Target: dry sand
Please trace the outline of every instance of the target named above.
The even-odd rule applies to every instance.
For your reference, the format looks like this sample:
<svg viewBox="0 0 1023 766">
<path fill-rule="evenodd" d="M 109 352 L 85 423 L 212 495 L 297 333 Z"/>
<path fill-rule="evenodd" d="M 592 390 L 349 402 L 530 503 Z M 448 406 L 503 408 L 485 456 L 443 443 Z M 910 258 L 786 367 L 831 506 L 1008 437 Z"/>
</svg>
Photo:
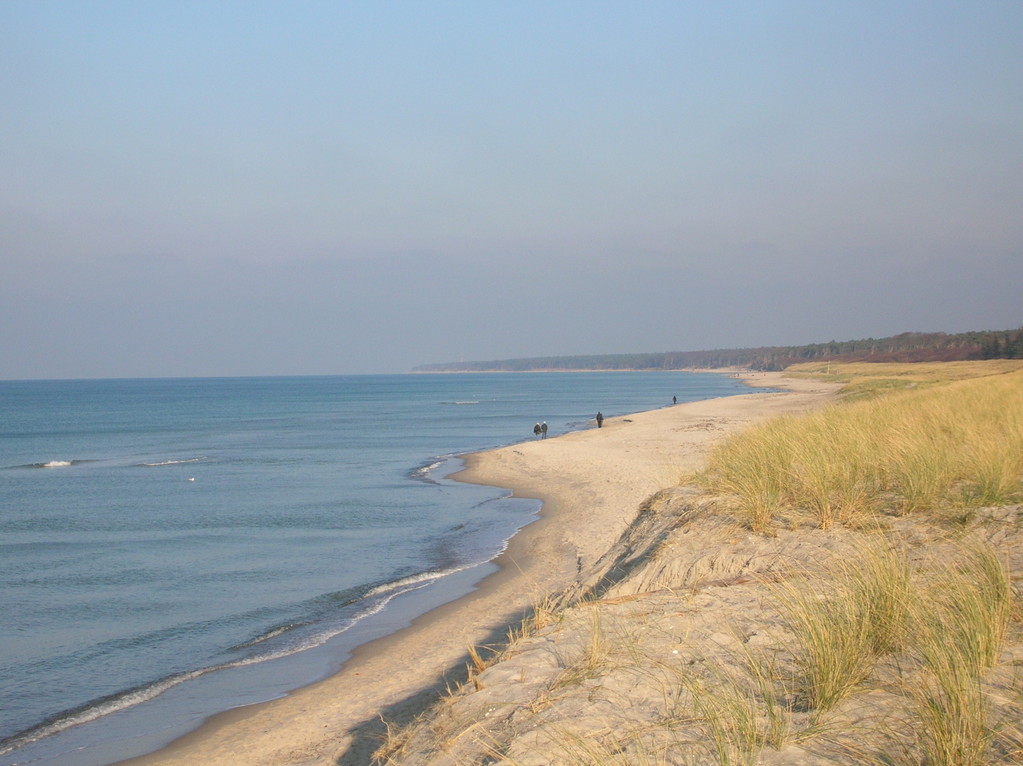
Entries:
<svg viewBox="0 0 1023 766">
<path fill-rule="evenodd" d="M 130 764 L 254 766 L 312 764 L 365 764 L 384 739 L 385 720 L 404 724 L 430 704 L 445 688 L 464 679 L 468 647 L 500 643 L 509 625 L 516 624 L 538 599 L 575 588 L 601 570 L 599 562 L 634 525 L 642 503 L 659 490 L 677 485 L 682 475 L 698 468 L 710 447 L 756 420 L 819 406 L 833 397 L 835 386 L 767 373 L 749 379 L 752 385 L 785 387 L 787 392 L 763 392 L 685 404 L 605 420 L 604 426 L 541 441 L 532 441 L 470 456 L 459 480 L 510 488 L 519 496 L 543 499 L 541 518 L 521 531 L 498 560 L 500 571 L 484 580 L 476 592 L 426 615 L 405 630 L 361 647 L 340 673 L 279 700 L 222 714 L 171 746 Z M 425 756 L 412 756 L 408 763 L 434 763 Z"/>
</svg>

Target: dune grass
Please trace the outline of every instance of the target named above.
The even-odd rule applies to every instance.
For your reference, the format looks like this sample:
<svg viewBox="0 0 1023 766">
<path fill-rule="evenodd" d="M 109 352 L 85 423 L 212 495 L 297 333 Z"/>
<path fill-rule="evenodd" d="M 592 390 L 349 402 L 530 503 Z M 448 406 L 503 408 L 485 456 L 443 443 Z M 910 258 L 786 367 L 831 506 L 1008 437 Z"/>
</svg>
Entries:
<svg viewBox="0 0 1023 766">
<path fill-rule="evenodd" d="M 866 613 L 851 591 L 830 582 L 804 581 L 798 584 L 792 583 L 777 593 L 788 623 L 799 645 L 796 658 L 800 671 L 798 686 L 801 692 L 800 707 L 813 713 L 815 719 L 832 709 L 847 696 L 854 687 L 870 675 L 875 661 L 871 648 L 869 625 Z"/>
<path fill-rule="evenodd" d="M 912 571 L 904 551 L 882 539 L 859 545 L 853 559 L 843 561 L 839 566 L 839 576 L 847 588 L 850 599 L 867 624 L 867 637 L 871 653 L 877 658 L 905 648 L 912 627 L 913 604 L 919 602 L 918 593 L 914 586 Z"/>
<path fill-rule="evenodd" d="M 909 388 L 924 388 L 932 385 L 991 376 L 996 376 L 1023 370 L 1023 360 L 986 360 L 980 361 L 906 363 L 839 363 L 817 362 L 796 364 L 786 369 L 786 375 L 794 377 L 823 379 L 844 384 L 843 395 L 853 399 L 870 397 Z"/>
<path fill-rule="evenodd" d="M 940 508 L 967 509 L 1014 502 L 1023 498 L 1023 369 L 998 375 L 942 382 L 930 380 L 929 385 L 854 401 L 843 401 L 824 410 L 805 415 L 778 418 L 738 434 L 713 452 L 699 481 L 708 490 L 734 498 L 746 525 L 756 531 L 765 532 L 780 512 L 805 514 L 821 527 L 860 522 L 882 513 L 907 513 Z"/>
<path fill-rule="evenodd" d="M 779 676 L 773 659 L 760 652 L 752 650 L 745 642 L 740 642 L 741 652 L 741 664 L 745 669 L 751 685 L 761 704 L 762 726 L 761 738 L 766 746 L 779 750 L 788 739 L 792 728 L 791 685 L 788 680 Z"/>
<path fill-rule="evenodd" d="M 961 555 L 946 563 L 935 573 L 931 574 L 928 589 L 932 595 L 926 609 L 920 609 L 916 615 L 914 632 L 920 637 L 919 642 L 925 663 L 936 675 L 940 675 L 954 660 L 973 676 L 979 676 L 996 663 L 1007 632 L 1013 609 L 1013 595 L 1010 575 L 991 546 L 975 543 L 965 547 Z"/>
<path fill-rule="evenodd" d="M 918 657 L 923 680 L 912 688 L 935 751 L 949 748 L 945 743 L 974 736 L 969 732 L 988 731 L 983 715 L 983 700 L 979 693 L 979 678 L 996 663 L 1012 618 L 1014 598 L 1010 573 L 989 544 L 971 540 L 950 547 L 947 560 L 926 565 L 914 573 L 904 552 L 877 538 L 859 546 L 852 556 L 834 564 L 826 575 L 798 578 L 778 585 L 773 589 L 796 643 L 796 661 L 802 675 L 797 680 L 804 706 L 816 719 L 842 701 L 856 685 L 870 677 L 878 657 L 895 654 Z"/>
<path fill-rule="evenodd" d="M 919 749 L 923 755 L 923 761 L 930 766 L 977 766 L 987 762 L 987 753 L 994 735 L 993 729 L 987 724 L 988 710 L 980 680 L 966 671 L 966 663 L 946 655 L 949 661 L 947 665 L 924 679 L 914 693 L 920 722 Z"/>
<path fill-rule="evenodd" d="M 717 763 L 723 766 L 751 766 L 759 761 L 761 751 L 766 748 L 781 749 L 789 738 L 792 724 L 792 713 L 789 693 L 791 686 L 787 679 L 778 676 L 772 659 L 748 646 L 741 639 L 736 643 L 739 648 L 733 668 L 728 670 L 724 665 L 707 664 L 710 677 L 705 679 L 694 674 L 684 665 L 673 669 L 690 711 L 679 717 L 683 721 L 696 723 L 704 732 L 704 740 L 712 750 Z"/>
<path fill-rule="evenodd" d="M 795 655 L 800 674 L 795 684 L 800 693 L 800 706 L 811 713 L 811 719 L 816 720 L 839 704 L 859 684 L 871 675 L 878 657 L 902 649 L 910 629 L 911 605 L 920 597 L 913 588 L 908 562 L 903 555 L 880 540 L 861 544 L 852 558 L 834 563 L 826 577 L 810 575 L 776 584 L 773 591 L 797 644 Z"/>
<path fill-rule="evenodd" d="M 600 610 L 592 607 L 588 613 L 588 628 L 583 637 L 583 643 L 579 656 L 566 667 L 560 678 L 556 681 L 554 688 L 575 685 L 588 679 L 598 677 L 607 665 L 609 657 L 612 653 L 613 645 L 606 632 Z"/>
<path fill-rule="evenodd" d="M 996 735 L 983 682 L 984 673 L 996 664 L 1011 619 L 1013 598 L 1010 575 L 993 549 L 983 543 L 964 546 L 958 556 L 942 565 L 930 575 L 929 600 L 918 604 L 914 618 L 915 647 L 922 659 L 923 672 L 909 688 L 921 724 L 919 745 L 926 763 L 938 766 L 973 766 L 988 762 L 988 751 Z"/>
<path fill-rule="evenodd" d="M 766 743 L 767 733 L 763 720 L 760 701 L 753 689 L 738 679 L 730 678 L 710 686 L 694 676 L 683 676 L 682 681 L 690 696 L 694 710 L 702 724 L 720 766 L 752 766 L 758 761 L 760 752 Z"/>
<path fill-rule="evenodd" d="M 550 595 L 535 599 L 531 607 L 517 625 L 511 626 L 508 630 L 506 638 L 506 646 L 512 646 L 518 641 L 536 633 L 549 625 L 559 622 L 563 619 L 564 615 L 555 602 L 555 598 Z"/>
</svg>

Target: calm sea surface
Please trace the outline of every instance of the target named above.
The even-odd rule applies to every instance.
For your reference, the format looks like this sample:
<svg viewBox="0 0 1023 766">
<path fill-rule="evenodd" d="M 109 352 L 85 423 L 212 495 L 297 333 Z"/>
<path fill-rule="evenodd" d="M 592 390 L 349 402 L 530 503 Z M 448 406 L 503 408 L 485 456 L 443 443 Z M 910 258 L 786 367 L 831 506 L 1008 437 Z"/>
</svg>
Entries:
<svg viewBox="0 0 1023 766">
<path fill-rule="evenodd" d="M 607 417 L 687 401 L 748 392 L 739 381 L 713 374 L 633 372 L 0 382 L 0 763 L 94 765 L 157 748 L 220 710 L 272 698 L 336 671 L 355 644 L 400 628 L 411 616 L 465 593 L 494 567 L 489 563 L 517 530 L 534 519 L 539 506 L 497 489 L 464 485 L 444 479 L 461 465 L 457 455 L 532 438 L 533 423 L 546 419 L 552 435 L 587 427 L 599 408 Z"/>
</svg>

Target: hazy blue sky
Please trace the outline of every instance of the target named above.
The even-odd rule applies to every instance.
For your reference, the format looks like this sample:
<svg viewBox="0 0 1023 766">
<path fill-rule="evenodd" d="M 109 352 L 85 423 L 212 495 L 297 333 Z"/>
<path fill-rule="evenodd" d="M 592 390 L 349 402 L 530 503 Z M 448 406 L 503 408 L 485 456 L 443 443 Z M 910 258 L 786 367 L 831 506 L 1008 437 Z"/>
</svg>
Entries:
<svg viewBox="0 0 1023 766">
<path fill-rule="evenodd" d="M 429 362 L 558 354 L 686 350 L 842 340 L 903 332 L 1002 329 L 1023 325 L 1023 2 L 1012 0 L 669 2 L 337 2 L 1 0 L 0 16 L 0 378 L 399 372 Z"/>
</svg>

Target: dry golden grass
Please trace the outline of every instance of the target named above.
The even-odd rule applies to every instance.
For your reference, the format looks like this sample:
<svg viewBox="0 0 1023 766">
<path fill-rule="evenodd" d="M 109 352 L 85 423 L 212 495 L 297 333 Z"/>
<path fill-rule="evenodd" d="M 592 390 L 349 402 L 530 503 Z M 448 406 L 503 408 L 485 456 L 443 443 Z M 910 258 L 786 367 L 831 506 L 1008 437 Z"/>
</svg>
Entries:
<svg viewBox="0 0 1023 766">
<path fill-rule="evenodd" d="M 711 743 L 720 766 L 753 766 L 759 758 L 759 754 L 766 743 L 767 734 L 764 726 L 760 700 L 752 689 L 741 679 L 727 677 L 710 687 L 694 676 L 684 676 L 682 680 L 690 696 L 695 712 L 705 729 L 707 740 Z"/>
<path fill-rule="evenodd" d="M 959 556 L 943 564 L 936 573 L 930 574 L 927 591 L 929 598 L 918 602 L 915 615 L 914 646 L 923 661 L 923 674 L 908 686 L 921 724 L 919 747 L 926 763 L 938 766 L 977 766 L 988 762 L 989 749 L 996 736 L 996 729 L 991 720 L 990 706 L 983 687 L 984 673 L 996 664 L 1009 624 L 1013 603 L 1010 575 L 994 551 L 983 543 L 964 546 Z"/>
<path fill-rule="evenodd" d="M 884 512 L 912 512 L 937 508 L 966 509 L 1014 502 L 1023 497 L 1023 369 L 962 379 L 963 370 L 952 370 L 942 382 L 932 370 L 929 386 L 840 403 L 812 414 L 775 419 L 737 435 L 711 454 L 706 472 L 698 479 L 707 490 L 734 498 L 749 528 L 765 532 L 779 510 L 797 511 L 811 517 L 821 528 L 857 522 Z"/>
<path fill-rule="evenodd" d="M 927 588 L 931 595 L 925 608 L 918 608 L 914 629 L 926 664 L 938 675 L 951 664 L 948 654 L 959 664 L 965 665 L 967 674 L 977 678 L 995 664 L 1007 632 L 1013 608 L 1013 595 L 1010 575 L 994 550 L 979 542 L 966 545 L 957 557 L 943 563 L 937 572 L 929 573 Z"/>
<path fill-rule="evenodd" d="M 801 675 L 796 681 L 801 703 L 815 721 L 842 702 L 855 687 L 871 675 L 879 657 L 902 649 L 910 629 L 911 607 L 922 595 L 914 590 L 908 560 L 880 539 L 859 545 L 852 559 L 836 562 L 826 577 L 810 575 L 780 583 L 772 587 L 797 645 L 794 650 Z"/>
<path fill-rule="evenodd" d="M 981 361 L 919 363 L 838 363 L 818 362 L 797 364 L 786 369 L 785 374 L 794 377 L 821 379 L 845 383 L 845 393 L 857 396 L 896 390 L 1006 374 L 1023 370 L 1023 360 L 987 360 Z"/>
<path fill-rule="evenodd" d="M 1013 611 L 1013 595 L 1010 574 L 993 549 L 984 543 L 969 540 L 953 548 L 947 560 L 926 564 L 913 578 L 906 555 L 879 542 L 860 548 L 852 558 L 840 563 L 829 576 L 792 582 L 776 590 L 797 643 L 798 687 L 815 723 L 871 678 L 877 657 L 896 653 L 900 659 L 896 664 L 918 731 L 916 747 L 891 763 L 966 766 L 1005 762 L 992 756 L 993 744 L 1000 743 L 1004 752 L 1015 746 L 1015 730 L 1004 731 L 993 719 L 984 675 L 995 665 L 1004 644 Z"/>
<path fill-rule="evenodd" d="M 592 608 L 588 613 L 588 630 L 585 635 L 580 655 L 566 667 L 563 673 L 556 683 L 555 688 L 578 684 L 587 679 L 594 678 L 600 675 L 606 666 L 612 649 L 612 644 L 606 632 L 600 611 Z"/>
</svg>

